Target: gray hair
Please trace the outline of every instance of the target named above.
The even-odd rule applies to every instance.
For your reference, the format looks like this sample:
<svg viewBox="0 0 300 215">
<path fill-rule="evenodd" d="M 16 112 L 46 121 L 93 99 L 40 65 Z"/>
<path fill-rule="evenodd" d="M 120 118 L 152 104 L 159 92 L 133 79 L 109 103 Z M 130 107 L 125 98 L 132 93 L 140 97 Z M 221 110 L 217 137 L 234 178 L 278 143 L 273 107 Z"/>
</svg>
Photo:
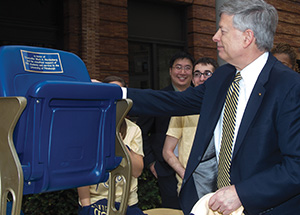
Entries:
<svg viewBox="0 0 300 215">
<path fill-rule="evenodd" d="M 221 6 L 220 11 L 220 15 L 223 13 L 229 15 L 233 15 L 233 26 L 237 29 L 243 32 L 248 29 L 250 29 L 254 32 L 254 36 L 256 39 L 256 44 L 259 50 L 264 51 L 270 51 L 273 46 L 274 37 L 278 21 L 278 15 L 276 9 L 271 5 L 262 0 L 228 0 Z"/>
</svg>

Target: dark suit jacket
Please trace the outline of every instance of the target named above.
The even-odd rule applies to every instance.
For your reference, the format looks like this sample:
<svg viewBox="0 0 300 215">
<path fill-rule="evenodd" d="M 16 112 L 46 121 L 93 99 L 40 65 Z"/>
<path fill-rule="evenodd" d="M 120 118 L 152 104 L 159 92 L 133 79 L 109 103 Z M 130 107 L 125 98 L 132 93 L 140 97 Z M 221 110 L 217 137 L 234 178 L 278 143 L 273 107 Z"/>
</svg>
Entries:
<svg viewBox="0 0 300 215">
<path fill-rule="evenodd" d="M 159 177 L 160 176 L 169 176 L 175 174 L 174 170 L 166 163 L 162 155 L 162 152 L 167 131 L 170 119 L 170 116 L 161 117 L 147 116 L 142 116 L 138 118 L 137 123 L 142 131 L 143 140 L 144 162 L 145 167 L 149 167 L 151 163 L 155 162 L 155 169 Z M 174 91 L 172 84 L 161 90 L 168 91 Z"/>
<path fill-rule="evenodd" d="M 239 197 L 245 209 L 245 214 L 270 214 L 274 215 L 299 214 L 300 208 L 300 75 L 283 65 L 270 54 L 266 64 L 258 78 L 250 97 L 244 113 L 237 137 L 233 154 L 231 170 L 231 183 L 235 185 Z M 225 100 L 226 92 L 235 75 L 235 68 L 228 64 L 218 68 L 213 76 L 202 85 L 195 88 L 190 88 L 182 93 L 174 92 L 170 93 L 151 91 L 140 91 L 128 88 L 128 98 L 132 98 L 134 103 L 132 112 L 154 114 L 170 114 L 175 115 L 200 113 L 201 114 L 194 143 L 187 166 L 180 195 L 181 205 L 185 214 L 189 214 L 190 210 L 198 199 L 192 175 L 200 161 L 211 139 Z"/>
</svg>

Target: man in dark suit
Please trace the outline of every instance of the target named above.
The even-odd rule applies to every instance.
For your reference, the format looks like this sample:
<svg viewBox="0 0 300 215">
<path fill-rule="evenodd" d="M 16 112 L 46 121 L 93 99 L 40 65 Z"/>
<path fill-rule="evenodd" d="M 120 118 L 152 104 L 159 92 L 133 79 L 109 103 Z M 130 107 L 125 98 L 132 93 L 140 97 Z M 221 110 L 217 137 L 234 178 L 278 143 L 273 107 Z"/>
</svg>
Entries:
<svg viewBox="0 0 300 215">
<path fill-rule="evenodd" d="M 150 116 L 139 117 L 137 123 L 140 127 L 142 131 L 143 141 L 144 158 L 145 168 L 149 168 L 151 172 L 157 179 L 162 202 L 162 207 L 169 208 L 179 209 L 180 207 L 177 191 L 177 180 L 175 176 L 175 172 L 167 163 L 163 158 L 162 153 L 167 130 L 171 116 L 158 117 Z M 188 88 L 191 84 L 194 59 L 189 53 L 181 51 L 174 54 L 170 60 L 169 65 L 169 71 L 171 82 L 171 84 L 163 89 L 163 91 L 183 91 Z"/>
<path fill-rule="evenodd" d="M 239 81 L 240 87 L 236 116 L 234 138 L 230 160 L 229 175 L 230 185 L 221 188 L 210 198 L 209 207 L 213 210 L 228 215 L 243 205 L 245 214 L 282 215 L 299 214 L 300 208 L 300 76 L 277 60 L 269 51 L 271 50 L 278 20 L 276 9 L 262 0 L 227 0 L 220 10 L 221 17 L 218 30 L 213 38 L 217 45 L 220 57 L 229 63 L 218 68 L 212 77 L 202 85 L 195 88 L 190 88 L 183 92 L 161 92 L 145 90 L 128 89 L 128 98 L 132 99 L 134 103 L 132 113 L 137 114 L 183 115 L 201 113 L 193 146 L 186 170 L 180 195 L 181 206 L 187 215 L 198 200 L 196 183 L 193 176 L 210 142 L 214 142 L 218 158 L 221 147 L 223 114 L 226 94 L 236 74 L 240 73 L 243 78 Z"/>
</svg>

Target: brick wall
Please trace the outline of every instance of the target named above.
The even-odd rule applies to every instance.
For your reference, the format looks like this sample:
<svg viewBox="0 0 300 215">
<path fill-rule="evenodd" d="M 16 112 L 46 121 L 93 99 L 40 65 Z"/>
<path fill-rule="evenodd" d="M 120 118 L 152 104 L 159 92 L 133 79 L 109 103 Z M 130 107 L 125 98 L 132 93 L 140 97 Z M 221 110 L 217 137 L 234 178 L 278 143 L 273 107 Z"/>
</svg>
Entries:
<svg viewBox="0 0 300 215">
<path fill-rule="evenodd" d="M 65 49 L 75 53 L 80 56 L 85 63 L 90 74 L 91 78 L 95 78 L 101 80 L 109 75 L 115 75 L 123 77 L 128 82 L 128 44 L 127 40 L 128 36 L 127 17 L 127 0 L 66 0 L 64 4 L 65 34 Z"/>
<path fill-rule="evenodd" d="M 200 57 L 211 57 L 217 60 L 217 54 L 215 42 L 212 41 L 212 37 L 216 31 L 216 21 L 215 4 L 215 0 L 194 0 L 194 4 L 188 7 L 188 46 L 189 52 L 193 54 L 196 59 Z"/>
<path fill-rule="evenodd" d="M 92 78 L 96 78 L 100 80 L 109 75 L 117 75 L 123 77 L 128 83 L 128 28 L 127 24 L 128 20 L 127 0 L 64 0 L 64 39 L 65 49 L 73 52 L 79 55 L 85 63 Z M 165 2 L 188 5 L 187 19 L 188 43 L 188 49 L 196 58 L 207 56 L 217 58 L 216 44 L 211 40 L 216 30 L 215 0 L 161 0 Z M 300 48 L 300 0 L 267 0 L 267 2 L 273 5 L 277 8 L 279 16 L 279 23 L 275 40 L 275 44 L 282 42 L 287 42 L 297 49 Z"/>
<path fill-rule="evenodd" d="M 81 5 L 80 0 L 65 0 L 64 3 L 64 39 L 63 37 L 64 43 L 64 49 L 66 50 L 74 53 L 81 57 L 82 50 L 81 49 L 81 40 L 82 36 L 81 23 Z"/>
<path fill-rule="evenodd" d="M 103 78 L 109 75 L 115 75 L 123 77 L 128 83 L 128 40 L 128 28 L 127 21 L 128 23 L 127 6 L 127 0 L 100 0 L 99 3 L 100 11 L 99 9 L 100 21 L 99 30 L 100 42 L 98 48 L 100 52 L 100 58 L 98 59 L 99 69 L 95 72 L 95 76 L 98 77 Z"/>
<path fill-rule="evenodd" d="M 300 59 L 300 5 L 300 1 L 298 0 L 267 0 L 267 2 L 271 4 L 276 8 L 278 12 L 279 20 L 276 35 L 274 40 L 274 44 L 276 44 L 280 42 L 289 44 L 293 47 L 298 51 L 298 59 Z"/>
</svg>

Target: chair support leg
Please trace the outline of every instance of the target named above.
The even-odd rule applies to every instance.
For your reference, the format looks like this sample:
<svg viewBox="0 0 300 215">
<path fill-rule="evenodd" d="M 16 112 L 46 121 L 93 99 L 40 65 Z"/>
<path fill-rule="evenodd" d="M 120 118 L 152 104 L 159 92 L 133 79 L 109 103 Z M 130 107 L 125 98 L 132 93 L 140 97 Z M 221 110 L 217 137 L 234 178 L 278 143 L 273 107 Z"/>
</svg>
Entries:
<svg viewBox="0 0 300 215">
<path fill-rule="evenodd" d="M 128 99 L 124 99 L 126 100 L 121 100 L 117 102 L 116 124 L 116 156 L 119 156 L 123 158 L 122 161 L 118 167 L 110 172 L 109 179 L 109 189 L 108 204 L 107 215 L 122 215 L 126 214 L 131 183 L 131 174 L 132 168 L 130 158 L 128 154 L 127 150 L 120 136 L 120 126 L 122 122 L 131 108 L 132 106 L 132 101 Z M 124 184 L 123 189 L 122 200 L 118 211 L 115 207 L 115 179 L 119 176 L 124 177 Z"/>
<path fill-rule="evenodd" d="M 21 210 L 22 199 L 23 193 L 23 173 L 21 165 L 17 154 L 15 148 L 13 141 L 13 132 L 17 122 L 21 114 L 26 106 L 27 102 L 26 98 L 22 97 L 1 97 L 0 100 L 0 160 L 0 195 L 1 199 L 0 206 L 0 214 L 6 214 L 7 200 L 8 193 L 11 193 L 13 200 L 12 211 L 12 215 L 19 215 Z"/>
</svg>

